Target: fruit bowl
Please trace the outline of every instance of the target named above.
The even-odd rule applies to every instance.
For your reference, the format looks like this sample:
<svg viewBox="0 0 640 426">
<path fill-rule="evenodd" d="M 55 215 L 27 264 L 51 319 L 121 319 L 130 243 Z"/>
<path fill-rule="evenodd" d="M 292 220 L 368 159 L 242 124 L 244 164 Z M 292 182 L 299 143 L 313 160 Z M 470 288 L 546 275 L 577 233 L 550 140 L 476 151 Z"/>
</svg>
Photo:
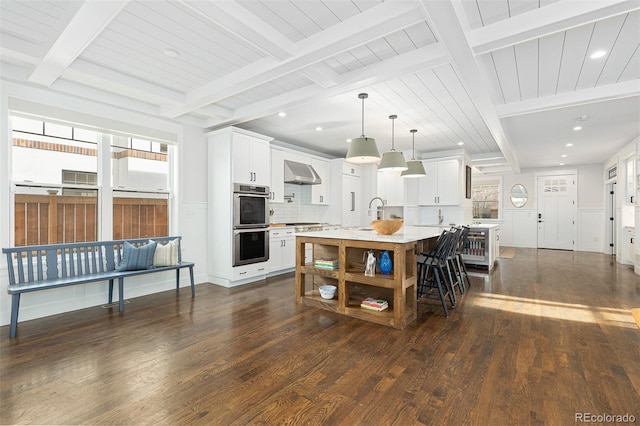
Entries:
<svg viewBox="0 0 640 426">
<path fill-rule="evenodd" d="M 391 235 L 401 229 L 403 225 L 403 219 L 384 219 L 380 220 L 375 220 L 371 222 L 371 227 L 378 233 L 384 235 Z"/>
</svg>

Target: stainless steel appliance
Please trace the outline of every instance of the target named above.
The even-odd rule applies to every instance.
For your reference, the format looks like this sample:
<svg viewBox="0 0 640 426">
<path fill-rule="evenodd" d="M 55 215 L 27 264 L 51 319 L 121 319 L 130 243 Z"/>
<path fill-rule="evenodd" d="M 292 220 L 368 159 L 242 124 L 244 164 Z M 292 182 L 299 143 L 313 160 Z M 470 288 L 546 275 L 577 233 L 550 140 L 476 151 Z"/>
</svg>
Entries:
<svg viewBox="0 0 640 426">
<path fill-rule="evenodd" d="M 246 228 L 269 227 L 269 187 L 241 184 L 235 183 L 234 188 L 233 200 L 234 206 L 234 229 Z"/>
<path fill-rule="evenodd" d="M 269 232 L 268 228 L 260 228 L 256 229 L 236 229 L 233 231 L 234 235 L 233 246 L 234 247 L 233 266 L 238 266 L 266 261 L 269 259 Z"/>
<path fill-rule="evenodd" d="M 267 261 L 269 257 L 269 187 L 234 183 L 233 206 L 233 266 L 238 266 Z"/>
</svg>

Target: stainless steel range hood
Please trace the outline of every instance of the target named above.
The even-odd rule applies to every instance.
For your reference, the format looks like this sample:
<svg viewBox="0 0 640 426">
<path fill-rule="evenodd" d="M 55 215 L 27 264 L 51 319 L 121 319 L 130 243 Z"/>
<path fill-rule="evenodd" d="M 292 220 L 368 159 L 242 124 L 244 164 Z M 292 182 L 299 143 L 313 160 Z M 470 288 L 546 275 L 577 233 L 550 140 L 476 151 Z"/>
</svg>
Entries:
<svg viewBox="0 0 640 426">
<path fill-rule="evenodd" d="M 284 183 L 291 183 L 303 185 L 308 185 L 321 184 L 322 182 L 321 178 L 315 170 L 310 164 L 306 164 L 293 161 L 285 160 L 284 163 Z"/>
</svg>

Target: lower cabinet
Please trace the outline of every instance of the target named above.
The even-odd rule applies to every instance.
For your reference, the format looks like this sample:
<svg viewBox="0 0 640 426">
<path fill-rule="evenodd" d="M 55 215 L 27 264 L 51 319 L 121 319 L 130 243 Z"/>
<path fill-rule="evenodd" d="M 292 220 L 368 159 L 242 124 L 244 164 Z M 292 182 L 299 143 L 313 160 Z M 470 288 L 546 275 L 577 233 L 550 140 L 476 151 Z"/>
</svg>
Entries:
<svg viewBox="0 0 640 426">
<path fill-rule="evenodd" d="M 261 262 L 247 265 L 237 266 L 232 268 L 232 281 L 237 281 L 259 277 L 264 277 L 269 272 L 268 267 L 268 262 Z"/>
<path fill-rule="evenodd" d="M 270 230 L 269 261 L 269 272 L 275 272 L 287 269 L 292 269 L 295 265 L 295 228 L 279 228 Z"/>
</svg>

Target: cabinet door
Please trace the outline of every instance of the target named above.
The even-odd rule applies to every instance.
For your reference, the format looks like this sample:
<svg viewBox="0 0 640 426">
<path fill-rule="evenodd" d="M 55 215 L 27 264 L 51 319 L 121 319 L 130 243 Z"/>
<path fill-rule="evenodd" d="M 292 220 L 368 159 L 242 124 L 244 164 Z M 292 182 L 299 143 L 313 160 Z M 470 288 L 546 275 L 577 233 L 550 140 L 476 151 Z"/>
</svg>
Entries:
<svg viewBox="0 0 640 426">
<path fill-rule="evenodd" d="M 270 154 L 270 147 L 268 142 L 254 138 L 251 143 L 251 165 L 254 175 L 254 184 L 269 186 L 271 181 L 270 164 L 269 158 Z"/>
<path fill-rule="evenodd" d="M 269 149 L 269 143 L 265 141 L 240 134 L 233 134 L 233 141 L 232 150 L 233 178 L 234 182 L 269 186 L 271 178 L 270 173 Z"/>
<path fill-rule="evenodd" d="M 250 184 L 254 184 L 254 177 L 250 159 L 251 157 L 251 138 L 245 135 L 237 134 L 233 134 L 232 147 L 233 182 Z"/>
<path fill-rule="evenodd" d="M 284 158 L 285 154 L 283 151 L 275 149 L 271 149 L 271 181 L 270 190 L 271 194 L 270 201 L 276 203 L 284 203 Z"/>
<path fill-rule="evenodd" d="M 342 208 L 342 226 L 360 226 L 359 219 L 361 206 L 359 204 L 360 180 L 358 177 L 347 175 L 343 175 Z"/>
<path fill-rule="evenodd" d="M 437 205 L 438 187 L 438 163 L 435 161 L 423 161 L 423 163 L 426 173 L 425 177 L 418 178 L 418 205 Z"/>
<path fill-rule="evenodd" d="M 269 257 L 268 264 L 270 273 L 271 272 L 277 271 L 282 269 L 282 258 L 283 254 L 282 245 L 282 238 L 272 236 L 270 239 L 269 253 Z"/>
<path fill-rule="evenodd" d="M 291 268 L 295 266 L 295 237 L 291 236 L 287 236 L 289 237 L 283 238 L 282 255 L 282 267 L 283 269 L 287 268 Z"/>
<path fill-rule="evenodd" d="M 458 159 L 452 159 L 450 160 L 446 160 L 438 161 L 437 166 L 437 200 L 439 205 L 456 205 L 460 204 L 460 191 L 459 187 L 460 183 L 459 173 L 460 169 Z"/>
<path fill-rule="evenodd" d="M 312 196 L 312 204 L 321 205 L 329 205 L 327 194 L 328 194 L 329 181 L 328 166 L 328 162 L 324 160 L 316 159 L 312 158 L 311 163 L 312 167 L 316 170 L 322 181 L 322 183 L 317 185 L 313 185 L 311 190 Z"/>
</svg>

